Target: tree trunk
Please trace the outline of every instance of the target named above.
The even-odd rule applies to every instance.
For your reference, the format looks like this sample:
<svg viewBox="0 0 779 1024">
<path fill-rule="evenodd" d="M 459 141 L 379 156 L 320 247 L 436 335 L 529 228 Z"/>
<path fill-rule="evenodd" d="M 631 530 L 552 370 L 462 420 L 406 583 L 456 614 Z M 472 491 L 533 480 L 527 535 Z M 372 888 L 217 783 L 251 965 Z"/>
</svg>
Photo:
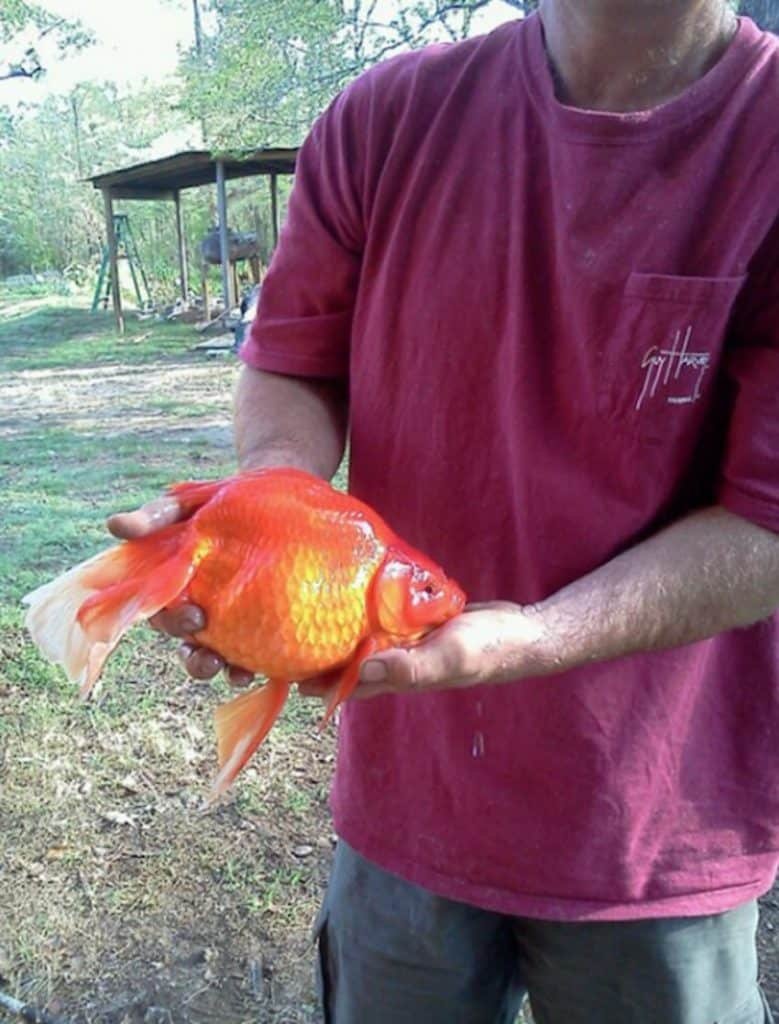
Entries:
<svg viewBox="0 0 779 1024">
<path fill-rule="evenodd" d="M 762 29 L 779 33 L 779 0 L 741 0 L 739 12 L 753 19 Z"/>
</svg>

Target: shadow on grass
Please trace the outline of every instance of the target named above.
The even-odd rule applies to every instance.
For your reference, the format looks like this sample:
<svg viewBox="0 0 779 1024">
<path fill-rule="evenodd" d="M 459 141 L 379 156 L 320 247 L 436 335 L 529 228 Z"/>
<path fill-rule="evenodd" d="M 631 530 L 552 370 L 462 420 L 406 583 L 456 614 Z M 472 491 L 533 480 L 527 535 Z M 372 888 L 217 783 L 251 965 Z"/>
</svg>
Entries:
<svg viewBox="0 0 779 1024">
<path fill-rule="evenodd" d="M 117 335 L 112 315 L 102 310 L 92 314 L 88 309 L 56 304 L 50 301 L 32 307 L 27 303 L 0 303 L 0 361 L 10 370 L 28 370 L 62 368 L 81 368 L 98 363 L 141 363 L 160 358 L 181 359 L 201 358 L 190 351 L 200 337 L 193 327 L 185 323 L 128 320 L 124 336 Z"/>
</svg>

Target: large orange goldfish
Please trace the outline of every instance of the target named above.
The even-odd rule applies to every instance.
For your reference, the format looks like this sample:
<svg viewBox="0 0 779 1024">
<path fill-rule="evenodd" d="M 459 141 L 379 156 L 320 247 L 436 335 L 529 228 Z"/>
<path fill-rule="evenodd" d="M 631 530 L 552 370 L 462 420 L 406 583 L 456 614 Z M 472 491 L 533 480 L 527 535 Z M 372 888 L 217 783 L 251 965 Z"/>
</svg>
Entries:
<svg viewBox="0 0 779 1024">
<path fill-rule="evenodd" d="M 124 633 L 136 622 L 183 600 L 203 607 L 207 625 L 194 639 L 217 652 L 226 662 L 268 677 L 268 682 L 216 709 L 216 722 L 220 771 L 214 784 L 214 797 L 226 789 L 267 735 L 285 702 L 292 682 L 335 671 L 325 721 L 357 685 L 360 665 L 371 654 L 394 645 L 410 645 L 463 609 L 464 592 L 436 564 L 401 540 L 369 506 L 300 470 L 284 468 L 247 472 L 221 481 L 180 483 L 169 488 L 182 509 L 182 520 L 151 535 L 115 545 L 26 596 L 27 626 L 39 648 L 88 694 L 101 673 L 105 661 Z"/>
</svg>

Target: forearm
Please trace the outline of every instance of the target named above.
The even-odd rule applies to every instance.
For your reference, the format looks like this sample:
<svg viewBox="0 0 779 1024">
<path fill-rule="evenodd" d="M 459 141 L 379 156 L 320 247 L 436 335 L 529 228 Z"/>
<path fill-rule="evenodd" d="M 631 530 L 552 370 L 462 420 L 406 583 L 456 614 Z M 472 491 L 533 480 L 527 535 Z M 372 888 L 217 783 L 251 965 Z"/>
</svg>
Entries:
<svg viewBox="0 0 779 1024">
<path fill-rule="evenodd" d="M 357 697 L 371 697 L 380 693 L 468 686 L 555 674 L 589 663 L 684 645 L 768 617 L 779 605 L 779 537 L 721 508 L 710 508 L 681 520 L 533 606 L 500 601 L 470 606 L 411 650 L 393 649 L 373 658 L 363 668 Z M 305 693 L 319 695 L 316 685 L 306 685 Z"/>
<path fill-rule="evenodd" d="M 634 547 L 526 611 L 537 628 L 533 648 L 541 670 L 551 672 L 634 653 L 681 646 L 733 628 L 747 626 L 769 616 L 779 605 L 779 537 L 721 508 L 717 507 L 694 513 Z"/>
<path fill-rule="evenodd" d="M 247 469 L 276 465 L 292 465 L 329 479 L 337 469 L 343 454 L 346 434 L 347 410 L 346 386 L 342 382 L 291 377 L 244 367 L 236 389 L 234 407 L 235 438 L 240 468 Z"/>
</svg>

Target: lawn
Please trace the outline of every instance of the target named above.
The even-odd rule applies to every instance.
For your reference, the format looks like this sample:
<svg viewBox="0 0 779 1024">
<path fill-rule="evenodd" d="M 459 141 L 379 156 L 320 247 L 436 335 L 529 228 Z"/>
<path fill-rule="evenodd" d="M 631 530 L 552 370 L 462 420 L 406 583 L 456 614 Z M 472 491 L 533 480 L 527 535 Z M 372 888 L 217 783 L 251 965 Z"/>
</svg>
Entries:
<svg viewBox="0 0 779 1024">
<path fill-rule="evenodd" d="M 2 482 L 0 561 L 0 988 L 76 1022 L 196 1021 L 297 1023 L 316 1020 L 310 931 L 333 848 L 325 799 L 333 754 L 333 730 L 321 736 L 315 728 L 318 709 L 296 699 L 225 805 L 206 815 L 199 810 L 216 766 L 211 712 L 229 694 L 223 683 L 195 683 L 179 667 L 170 642 L 146 629 L 134 630 L 110 661 L 97 701 L 82 704 L 60 672 L 41 659 L 23 632 L 20 599 L 28 590 L 107 544 L 104 516 L 155 496 L 170 480 L 224 475 L 234 469 L 230 424 L 231 393 L 238 366 L 231 354 L 210 358 L 192 348 L 200 339 L 190 325 L 132 321 L 123 340 L 115 337 L 110 316 L 53 301 L 0 294 L 0 478 Z"/>
</svg>

